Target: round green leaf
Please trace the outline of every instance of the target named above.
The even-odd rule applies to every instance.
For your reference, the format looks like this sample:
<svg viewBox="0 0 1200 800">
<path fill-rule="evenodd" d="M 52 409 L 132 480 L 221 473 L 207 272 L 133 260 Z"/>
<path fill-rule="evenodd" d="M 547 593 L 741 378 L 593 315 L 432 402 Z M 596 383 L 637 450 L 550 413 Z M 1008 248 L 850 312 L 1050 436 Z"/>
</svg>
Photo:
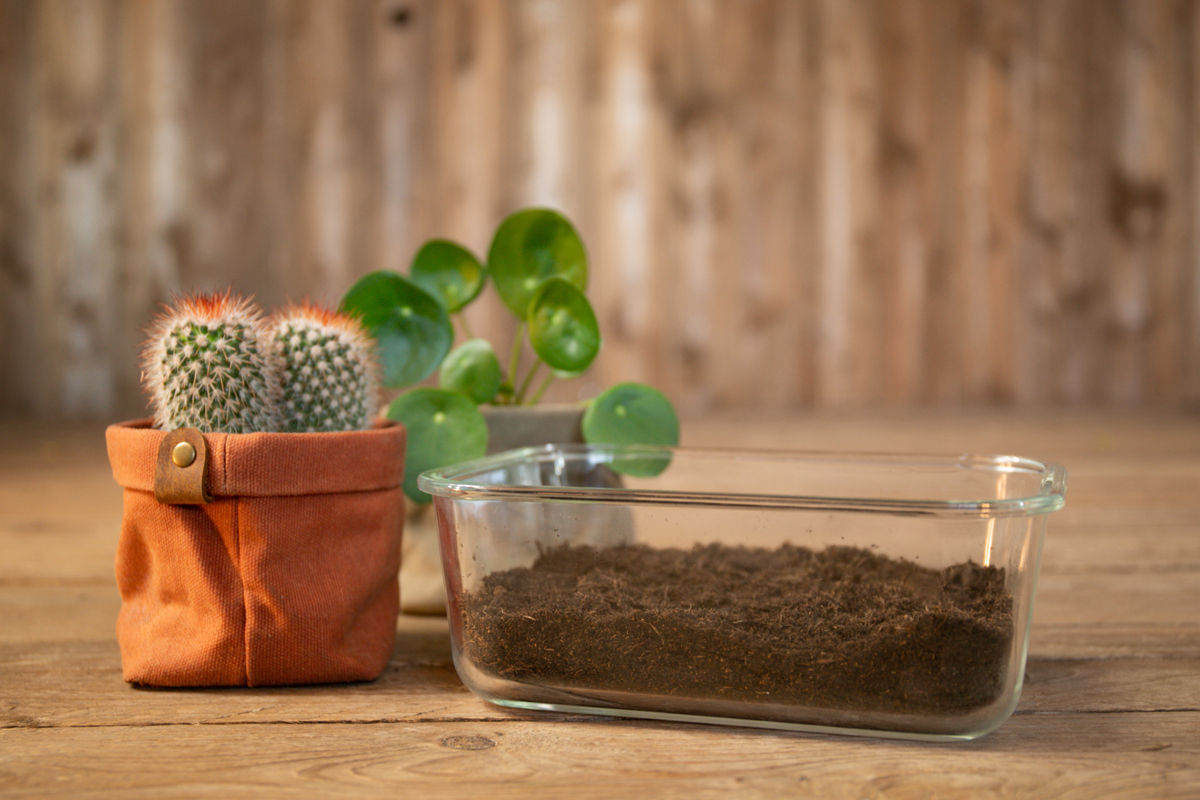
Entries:
<svg viewBox="0 0 1200 800">
<path fill-rule="evenodd" d="M 536 208 L 519 211 L 506 218 L 497 229 L 488 253 L 488 270 L 502 300 L 519 318 L 524 319 L 534 295 L 543 281 L 551 277 L 564 278 L 581 291 L 587 287 L 587 257 L 582 241 L 570 222 L 554 211 Z"/>
<path fill-rule="evenodd" d="M 491 345 L 487 340 L 476 338 L 467 341 L 450 352 L 439 369 L 439 385 L 443 388 L 462 393 L 478 404 L 492 401 L 499 390 L 502 380 L 502 367 Z"/>
<path fill-rule="evenodd" d="M 587 368 L 599 352 L 601 341 L 598 322 L 591 305 L 582 291 L 563 278 L 550 278 L 543 282 L 531 300 L 528 316 L 530 341 L 538 357 L 554 370 L 576 373 Z"/>
<path fill-rule="evenodd" d="M 481 457 L 486 453 L 488 430 L 483 416 L 471 400 L 460 393 L 438 388 L 424 387 L 404 393 L 391 402 L 385 411 L 386 416 L 405 425 L 407 432 L 405 468 L 403 487 L 407 496 L 417 503 L 430 503 L 431 497 L 417 488 L 417 479 L 421 472 L 463 461 Z"/>
<path fill-rule="evenodd" d="M 679 441 L 679 421 L 671 403 L 662 393 L 646 385 L 634 383 L 622 383 L 609 388 L 594 399 L 585 412 L 581 426 L 585 441 L 595 444 L 662 445 L 675 446 Z M 669 465 L 670 455 L 666 453 L 615 462 L 609 465 L 614 471 L 636 476 L 651 477 L 659 474 Z"/>
<path fill-rule="evenodd" d="M 449 313 L 456 313 L 473 300 L 483 288 L 486 278 L 485 270 L 477 258 L 470 252 L 456 243 L 445 240 L 432 240 L 425 243 L 415 255 L 411 269 L 411 279 L 441 301 Z"/>
<path fill-rule="evenodd" d="M 435 370 L 449 350 L 453 341 L 453 330 L 446 310 L 437 299 L 415 283 L 394 272 L 378 271 L 366 275 L 350 288 L 342 299 L 341 310 L 361 319 L 364 325 L 376 340 L 385 385 L 395 387 L 412 385 L 425 379 Z"/>
</svg>

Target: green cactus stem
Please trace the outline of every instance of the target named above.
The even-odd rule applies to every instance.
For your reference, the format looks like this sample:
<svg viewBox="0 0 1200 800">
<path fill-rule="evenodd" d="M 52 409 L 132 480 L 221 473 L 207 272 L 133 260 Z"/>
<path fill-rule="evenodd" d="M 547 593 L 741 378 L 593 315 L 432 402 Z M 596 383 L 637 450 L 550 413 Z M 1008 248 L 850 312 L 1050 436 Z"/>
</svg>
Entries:
<svg viewBox="0 0 1200 800">
<path fill-rule="evenodd" d="M 283 391 L 281 406 L 283 430 L 291 432 L 364 430 L 370 427 L 377 410 L 378 370 L 371 348 L 371 339 L 356 318 L 305 303 L 291 306 L 274 315 L 270 324 L 272 345 L 279 364 Z"/>
<path fill-rule="evenodd" d="M 203 432 L 239 433 L 280 430 L 281 424 L 278 408 L 280 389 L 275 369 L 270 361 L 269 344 L 260 311 L 249 301 L 227 291 L 223 293 L 197 294 L 186 297 L 153 322 L 142 356 L 143 379 L 154 411 L 155 426 L 165 430 L 191 426 Z"/>
</svg>

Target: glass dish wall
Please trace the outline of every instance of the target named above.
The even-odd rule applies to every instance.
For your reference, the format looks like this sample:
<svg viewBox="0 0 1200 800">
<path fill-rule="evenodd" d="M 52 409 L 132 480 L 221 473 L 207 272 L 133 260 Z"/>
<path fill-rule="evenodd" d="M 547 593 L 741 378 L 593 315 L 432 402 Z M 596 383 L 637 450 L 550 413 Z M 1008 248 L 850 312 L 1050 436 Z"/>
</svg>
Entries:
<svg viewBox="0 0 1200 800">
<path fill-rule="evenodd" d="M 1046 516 L 1064 504 L 1064 469 L 1017 457 L 758 453 L 577 445 L 527 448 L 423 474 L 419 485 L 433 495 L 440 533 L 456 669 L 468 687 L 489 702 L 520 708 L 918 738 L 972 738 L 992 730 L 1011 714 L 1019 695 Z"/>
</svg>

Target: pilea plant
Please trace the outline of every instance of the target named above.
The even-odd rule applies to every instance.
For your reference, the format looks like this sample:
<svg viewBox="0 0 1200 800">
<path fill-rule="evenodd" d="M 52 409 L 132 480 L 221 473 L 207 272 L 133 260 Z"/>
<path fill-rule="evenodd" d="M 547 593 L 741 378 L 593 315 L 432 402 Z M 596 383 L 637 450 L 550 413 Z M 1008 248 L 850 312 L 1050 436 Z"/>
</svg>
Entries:
<svg viewBox="0 0 1200 800">
<path fill-rule="evenodd" d="M 535 405 L 555 379 L 575 377 L 586 371 L 599 353 L 602 341 L 596 316 L 587 298 L 588 264 L 584 244 L 569 220 L 552 210 L 528 207 L 505 218 L 495 232 L 484 263 L 465 247 L 440 238 L 425 243 L 415 254 L 407 277 L 393 271 L 371 272 L 359 280 L 343 296 L 341 311 L 359 317 L 377 341 L 384 385 L 396 388 L 412 387 L 437 373 L 438 386 L 410 388 L 389 403 L 384 414 L 405 424 L 409 432 L 404 491 L 418 503 L 431 499 L 415 485 L 421 471 L 484 455 L 489 431 L 478 405 Z M 587 442 L 629 444 L 678 444 L 679 422 L 669 399 L 650 386 L 622 382 L 587 403 L 581 430 Z M 490 283 L 518 323 L 514 339 L 506 352 L 506 368 L 490 342 L 474 337 L 462 312 Z M 535 356 L 531 363 L 521 363 L 526 337 Z M 660 461 L 647 461 L 646 471 L 662 469 Z M 460 343 L 455 347 L 456 332 L 452 319 L 458 321 Z"/>
<path fill-rule="evenodd" d="M 357 319 L 310 304 L 291 305 L 267 319 L 255 305 L 228 290 L 224 293 L 196 294 L 184 298 L 154 320 L 142 353 L 143 378 L 154 412 L 155 427 L 167 430 L 192 426 L 203 432 L 247 433 L 363 430 L 369 427 L 377 409 L 377 367 L 372 354 L 372 342 Z"/>
</svg>

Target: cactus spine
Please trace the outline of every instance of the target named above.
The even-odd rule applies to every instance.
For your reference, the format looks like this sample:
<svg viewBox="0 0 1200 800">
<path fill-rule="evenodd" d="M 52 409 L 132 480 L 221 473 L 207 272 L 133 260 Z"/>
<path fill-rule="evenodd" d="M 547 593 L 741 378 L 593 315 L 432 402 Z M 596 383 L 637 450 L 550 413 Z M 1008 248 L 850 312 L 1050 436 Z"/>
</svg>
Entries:
<svg viewBox="0 0 1200 800">
<path fill-rule="evenodd" d="M 368 429 L 377 410 L 378 372 L 368 334 L 356 319 L 309 304 L 292 305 L 267 320 L 251 302 L 229 292 L 187 296 L 155 320 L 142 354 L 143 379 L 154 410 L 156 428 L 194 427 L 203 432 L 340 431 Z"/>
<path fill-rule="evenodd" d="M 362 430 L 369 427 L 377 409 L 377 369 L 372 356 L 370 338 L 356 319 L 305 303 L 291 306 L 276 314 L 270 322 L 270 336 L 274 353 L 281 372 L 283 430 L 293 432 Z"/>
<path fill-rule="evenodd" d="M 155 321 L 143 353 L 142 366 L 145 385 L 150 394 L 157 428 L 195 427 L 203 432 L 219 431 L 237 433 L 280 430 L 281 424 L 278 408 L 280 389 L 276 369 L 270 360 L 269 345 L 259 310 L 247 300 L 227 292 L 187 296 Z"/>
</svg>

